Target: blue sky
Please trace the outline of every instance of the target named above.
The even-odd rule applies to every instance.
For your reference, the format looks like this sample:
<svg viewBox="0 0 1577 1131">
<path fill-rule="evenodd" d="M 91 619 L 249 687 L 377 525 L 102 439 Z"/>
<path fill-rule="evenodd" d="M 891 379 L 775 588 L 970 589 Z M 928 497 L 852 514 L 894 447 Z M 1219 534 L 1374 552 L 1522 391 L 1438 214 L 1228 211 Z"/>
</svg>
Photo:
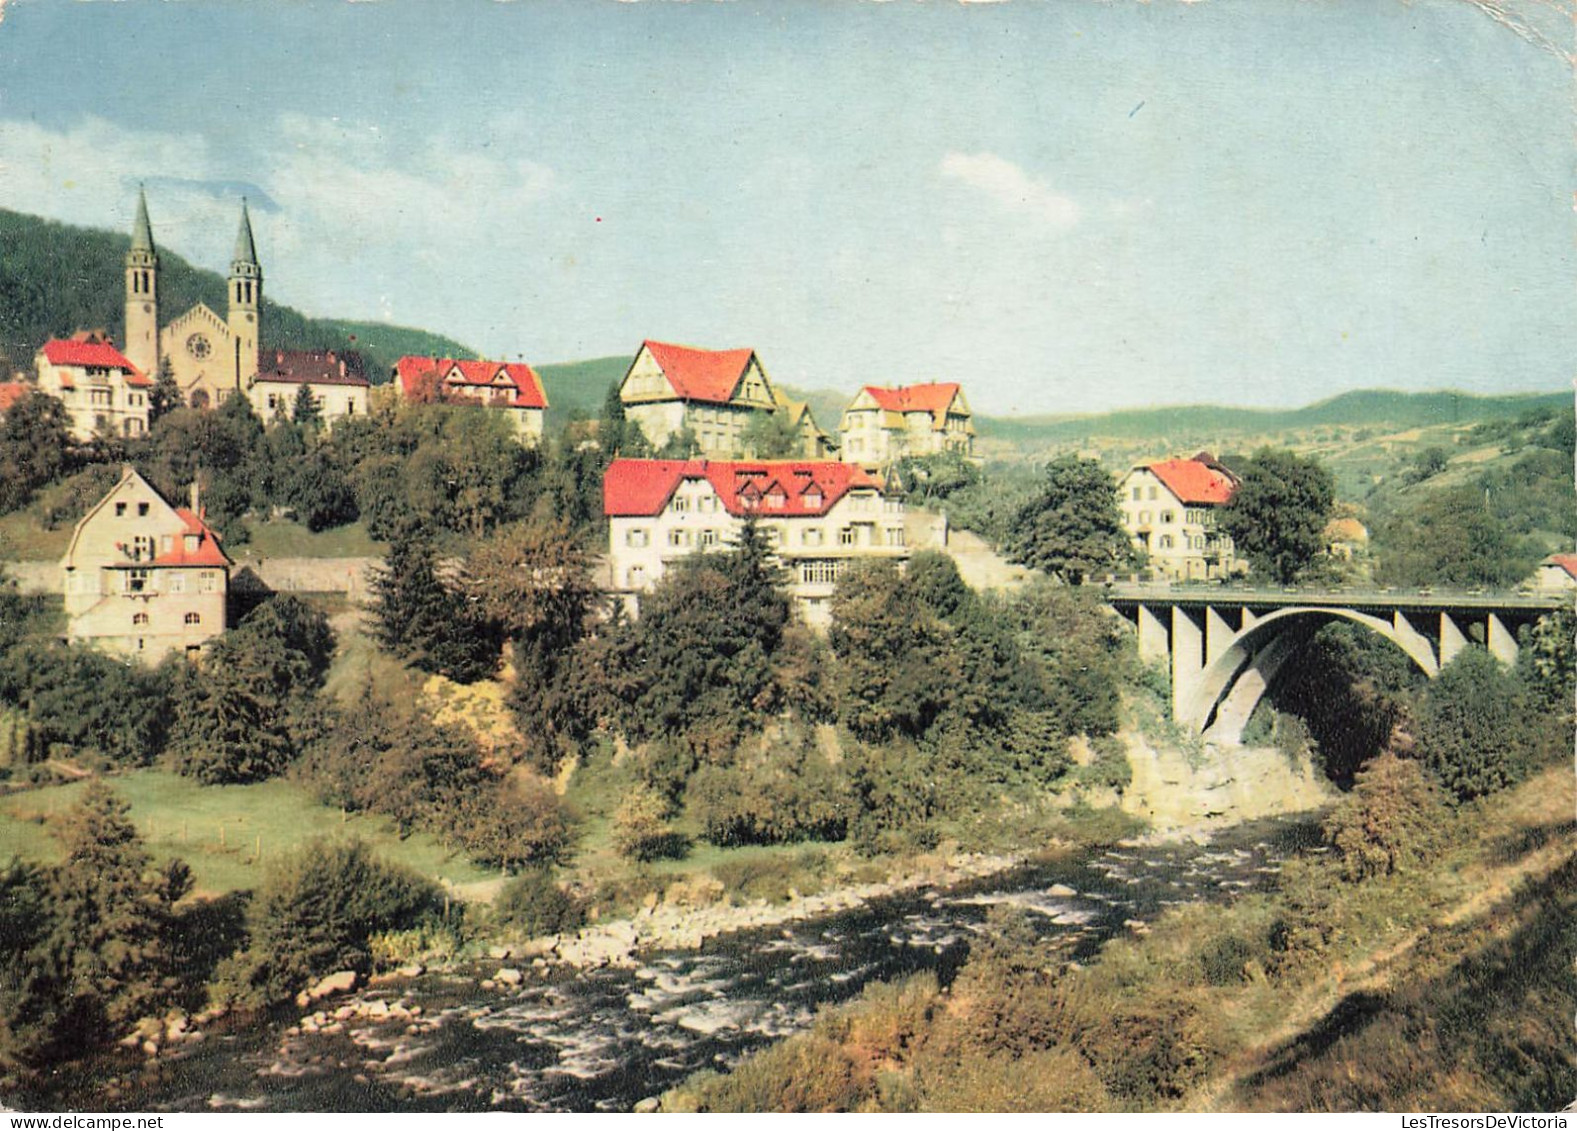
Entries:
<svg viewBox="0 0 1577 1131">
<path fill-rule="evenodd" d="M 227 266 L 239 194 L 249 195 L 270 295 L 309 313 L 383 319 L 444 332 L 487 354 L 544 362 L 632 352 L 644 336 L 714 347 L 755 346 L 773 377 L 806 388 L 961 379 L 978 411 L 1084 412 L 1164 402 L 1300 405 L 1356 387 L 1546 390 L 1568 387 L 1574 372 L 1572 64 L 1570 32 L 1544 0 L 1508 4 L 1514 28 L 1466 0 L 1238 0 L 976 4 L 789 0 L 733 2 L 289 3 L 9 0 L 0 23 L 0 206 L 125 231 L 143 180 L 158 242 L 206 268 Z"/>
</svg>

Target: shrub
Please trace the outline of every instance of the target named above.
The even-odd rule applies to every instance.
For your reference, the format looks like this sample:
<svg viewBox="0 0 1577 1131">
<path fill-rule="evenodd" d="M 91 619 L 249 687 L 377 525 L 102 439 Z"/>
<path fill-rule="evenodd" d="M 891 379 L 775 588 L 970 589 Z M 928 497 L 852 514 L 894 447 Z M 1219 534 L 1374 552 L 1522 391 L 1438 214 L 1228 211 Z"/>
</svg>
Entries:
<svg viewBox="0 0 1577 1131">
<path fill-rule="evenodd" d="M 560 933 L 577 929 L 584 921 L 584 907 L 557 885 L 549 871 L 541 868 L 529 868 L 510 880 L 503 888 L 493 906 L 493 917 L 498 924 L 530 936 Z"/>
<path fill-rule="evenodd" d="M 1470 646 L 1444 667 L 1428 689 L 1419 714 L 1417 740 L 1422 759 L 1449 790 L 1462 800 L 1489 794 L 1521 780 L 1530 766 L 1528 715 L 1521 685 L 1487 650 Z"/>
<path fill-rule="evenodd" d="M 440 893 L 435 885 L 410 870 L 380 860 L 363 842 L 317 840 L 281 859 L 268 873 L 250 909 L 248 919 L 250 941 L 248 949 L 224 965 L 217 979 L 216 995 L 245 1005 L 260 1006 L 284 1001 L 320 976 L 346 968 L 366 973 L 373 963 L 369 940 L 378 933 L 409 928 L 438 911 Z"/>
<path fill-rule="evenodd" d="M 1357 774 L 1355 787 L 1324 823 L 1325 838 L 1339 853 L 1344 878 L 1355 881 L 1403 871 L 1427 857 L 1435 842 L 1443 816 L 1443 798 L 1418 763 L 1400 758 L 1388 749 Z"/>
<path fill-rule="evenodd" d="M 613 842 L 615 850 L 622 856 L 644 862 L 666 858 L 681 858 L 688 852 L 688 841 L 667 824 L 669 806 L 663 797 L 649 787 L 641 787 L 632 792 L 619 806 L 613 817 Z"/>
</svg>

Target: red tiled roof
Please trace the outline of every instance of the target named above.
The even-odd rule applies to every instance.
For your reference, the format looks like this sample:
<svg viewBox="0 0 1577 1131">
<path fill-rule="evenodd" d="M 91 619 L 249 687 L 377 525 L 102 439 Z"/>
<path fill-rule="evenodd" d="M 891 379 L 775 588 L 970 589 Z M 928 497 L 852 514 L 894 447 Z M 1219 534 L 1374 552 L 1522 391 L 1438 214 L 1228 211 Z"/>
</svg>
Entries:
<svg viewBox="0 0 1577 1131">
<path fill-rule="evenodd" d="M 395 375 L 403 395 L 412 397 L 418 393 L 417 381 L 423 376 L 436 371 L 447 385 L 476 390 L 514 386 L 514 394 L 509 403 L 509 407 L 547 409 L 548 403 L 540 378 L 528 364 L 478 360 L 405 356 L 396 363 Z M 496 381 L 500 373 L 504 375 L 507 385 Z"/>
<path fill-rule="evenodd" d="M 22 382 L 2 382 L 0 386 L 0 413 L 7 411 L 20 399 L 33 389 L 32 385 Z"/>
<path fill-rule="evenodd" d="M 882 410 L 899 413 L 928 412 L 933 416 L 933 426 L 938 429 L 944 427 L 946 415 L 958 394 L 960 387 L 959 383 L 932 383 L 899 387 L 864 386 L 865 390 Z"/>
<path fill-rule="evenodd" d="M 149 565 L 156 567 L 201 566 L 226 568 L 233 564 L 220 546 L 218 534 L 207 526 L 203 519 L 187 508 L 177 507 L 176 513 L 185 525 L 184 534 L 197 534 L 200 538 L 197 550 L 189 552 L 185 549 L 185 536 L 174 539 L 173 549 L 169 552 L 158 555 Z"/>
<path fill-rule="evenodd" d="M 1218 464 L 1209 463 L 1196 459 L 1176 459 L 1141 465 L 1152 473 L 1183 503 L 1189 505 L 1209 505 L 1224 504 L 1230 500 L 1236 488 L 1236 478 Z"/>
<path fill-rule="evenodd" d="M 881 481 L 856 465 L 832 461 L 737 461 L 614 459 L 604 476 L 604 510 L 607 517 L 653 516 L 660 513 L 683 480 L 705 479 L 711 484 L 729 514 L 741 517 L 752 510 L 765 517 L 808 517 L 824 514 L 852 488 L 881 488 Z M 766 497 L 783 497 L 783 506 L 768 508 L 750 501 Z"/>
<path fill-rule="evenodd" d="M 1553 554 L 1546 558 L 1542 564 L 1548 566 L 1553 566 L 1563 570 L 1571 576 L 1577 579 L 1577 554 Z"/>
<path fill-rule="evenodd" d="M 749 348 L 716 351 L 648 340 L 643 343 L 680 398 L 711 403 L 728 403 L 755 352 Z"/>
<path fill-rule="evenodd" d="M 370 384 L 365 377 L 360 354 L 352 351 L 342 353 L 334 351 L 293 351 L 276 350 L 261 352 L 257 381 L 296 384 L 315 384 L 365 387 Z"/>
<path fill-rule="evenodd" d="M 126 371 L 126 383 L 135 386 L 151 386 L 153 382 L 111 344 L 94 340 L 73 340 L 52 339 L 44 344 L 41 351 L 52 365 L 86 367 L 117 368 Z"/>
</svg>

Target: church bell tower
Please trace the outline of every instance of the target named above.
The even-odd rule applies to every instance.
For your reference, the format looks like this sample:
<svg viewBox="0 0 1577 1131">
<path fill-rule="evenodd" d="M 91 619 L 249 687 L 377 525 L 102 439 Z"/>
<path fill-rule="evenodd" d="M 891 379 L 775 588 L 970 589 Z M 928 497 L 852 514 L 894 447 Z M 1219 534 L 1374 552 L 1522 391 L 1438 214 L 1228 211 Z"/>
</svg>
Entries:
<svg viewBox="0 0 1577 1131">
<path fill-rule="evenodd" d="M 159 363 L 158 258 L 151 231 L 144 191 L 139 187 L 138 204 L 130 248 L 125 259 L 126 281 L 124 333 L 124 355 L 151 379 L 157 379 Z"/>
<path fill-rule="evenodd" d="M 228 324 L 235 350 L 233 391 L 244 393 L 257 372 L 259 360 L 261 297 L 264 276 L 258 261 L 246 203 L 243 198 L 240 226 L 228 281 L 229 287 Z"/>
</svg>

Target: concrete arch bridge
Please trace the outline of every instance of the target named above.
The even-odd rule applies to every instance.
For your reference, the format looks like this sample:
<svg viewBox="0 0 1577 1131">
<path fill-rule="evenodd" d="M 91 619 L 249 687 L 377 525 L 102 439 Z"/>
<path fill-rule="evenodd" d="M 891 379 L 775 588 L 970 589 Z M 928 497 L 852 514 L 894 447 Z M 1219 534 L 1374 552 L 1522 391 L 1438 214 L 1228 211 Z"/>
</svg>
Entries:
<svg viewBox="0 0 1577 1131">
<path fill-rule="evenodd" d="M 1430 678 L 1472 641 L 1481 644 L 1508 665 L 1516 661 L 1519 630 L 1572 600 L 1557 594 L 1436 594 L 1429 592 L 1319 592 L 1147 586 L 1109 586 L 1104 600 L 1137 628 L 1140 657 L 1147 661 L 1165 659 L 1170 665 L 1173 719 L 1210 740 L 1225 744 L 1238 743 L 1252 712 L 1286 662 L 1323 625 L 1339 619 L 1358 624 L 1394 643 Z"/>
</svg>

